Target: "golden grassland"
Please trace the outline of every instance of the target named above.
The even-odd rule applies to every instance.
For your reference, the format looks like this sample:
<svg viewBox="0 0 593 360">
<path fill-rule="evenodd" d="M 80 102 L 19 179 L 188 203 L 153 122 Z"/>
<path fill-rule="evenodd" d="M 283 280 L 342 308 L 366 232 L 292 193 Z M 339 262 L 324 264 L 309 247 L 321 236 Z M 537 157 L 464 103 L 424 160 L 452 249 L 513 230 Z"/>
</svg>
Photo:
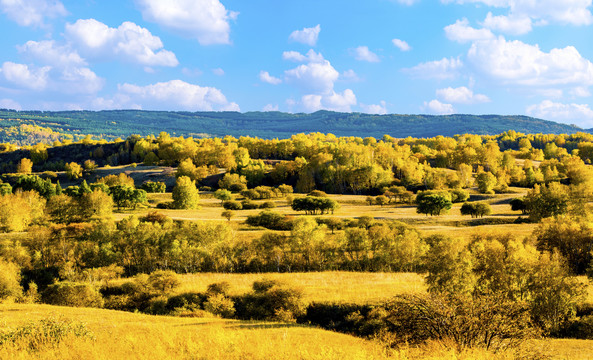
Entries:
<svg viewBox="0 0 593 360">
<path fill-rule="evenodd" d="M 207 273 L 189 274 L 181 277 L 182 283 L 178 292 L 205 292 L 208 285 L 216 282 L 227 281 L 230 285 L 230 293 L 234 295 L 243 294 L 249 292 L 254 281 L 266 278 L 282 281 L 303 291 L 303 297 L 306 302 L 326 302 L 343 303 L 372 304 L 382 302 L 398 294 L 422 293 L 426 291 L 423 276 L 415 273 L 373 273 L 332 271 L 331 272 L 290 273 L 250 274 L 235 274 Z"/>
<path fill-rule="evenodd" d="M 472 219 L 466 215 L 461 215 L 460 210 L 462 204 L 454 204 L 451 210 L 446 214 L 439 216 L 428 216 L 416 213 L 416 207 L 412 205 L 368 205 L 365 200 L 367 196 L 359 195 L 328 195 L 339 203 L 340 207 L 334 214 L 327 214 L 319 217 L 333 217 L 343 219 L 369 216 L 379 220 L 395 220 L 404 222 L 415 227 L 426 235 L 431 235 L 437 233 L 446 233 L 452 236 L 469 237 L 476 234 L 510 232 L 519 236 L 529 236 L 538 224 L 516 224 L 508 223 L 521 216 L 520 212 L 512 211 L 508 203 L 511 199 L 525 195 L 526 190 L 519 188 L 510 188 L 510 192 L 506 194 L 488 195 L 478 195 L 474 188 L 469 190 L 472 195 L 490 204 L 492 209 L 492 214 L 481 219 L 478 227 L 477 219 Z M 223 209 L 220 201 L 214 198 L 211 193 L 201 193 L 200 208 L 191 210 L 158 209 L 158 211 L 176 220 L 192 220 L 227 221 L 221 215 Z M 133 214 L 144 217 L 149 211 L 154 211 L 157 203 L 172 201 L 171 193 L 164 194 L 148 194 L 149 206 L 145 208 L 134 210 L 125 210 L 114 214 L 117 221 Z M 261 231 L 242 225 L 249 215 L 257 215 L 261 210 L 254 209 L 234 211 L 235 215 L 229 223 L 242 235 L 250 236 L 261 235 Z M 272 201 L 276 206 L 272 211 L 282 214 L 297 217 L 306 215 L 293 211 L 284 197 L 266 201 Z M 303 194 L 293 194 L 295 198 Z M 235 194 L 236 199 L 241 197 Z"/>
<path fill-rule="evenodd" d="M 309 327 L 291 324 L 227 320 L 215 318 L 187 318 L 146 315 L 99 309 L 58 307 L 45 305 L 1 304 L 0 309 L 0 329 L 5 330 L 43 319 L 56 318 L 84 323 L 93 336 L 92 340 L 88 338 L 67 337 L 60 343 L 41 346 L 36 349 L 24 348 L 9 343 L 0 347 L 0 359 L 86 359 L 280 359 L 338 359 L 342 360 L 357 359 L 464 359 L 513 359 L 536 355 L 552 359 L 590 359 L 593 354 L 593 341 L 571 340 L 535 340 L 528 343 L 522 349 L 495 354 L 479 349 L 473 349 L 456 353 L 444 344 L 430 343 L 417 348 L 413 347 L 390 349 L 379 342 Z"/>
</svg>

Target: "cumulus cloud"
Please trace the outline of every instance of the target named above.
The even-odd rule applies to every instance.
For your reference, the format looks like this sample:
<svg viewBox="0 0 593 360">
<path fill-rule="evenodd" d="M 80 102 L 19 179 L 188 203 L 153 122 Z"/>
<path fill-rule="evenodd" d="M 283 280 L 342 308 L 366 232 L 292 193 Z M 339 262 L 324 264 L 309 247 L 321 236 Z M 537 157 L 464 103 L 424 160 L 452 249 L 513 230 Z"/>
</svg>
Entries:
<svg viewBox="0 0 593 360">
<path fill-rule="evenodd" d="M 282 56 L 284 60 L 296 62 L 322 62 L 325 60 L 321 54 L 316 52 L 311 49 L 305 56 L 299 52 L 295 51 L 285 51 Z"/>
<path fill-rule="evenodd" d="M 461 87 L 455 88 L 447 87 L 449 88 L 439 89 L 436 92 L 437 97 L 444 101 L 448 103 L 453 103 L 470 104 L 490 102 L 490 99 L 486 95 L 480 94 L 476 94 L 470 89 L 466 87 Z"/>
<path fill-rule="evenodd" d="M 225 71 L 221 68 L 215 68 L 211 70 L 214 75 L 221 76 L 225 75 Z"/>
<path fill-rule="evenodd" d="M 17 110 L 21 110 L 22 109 L 21 105 L 17 102 L 11 99 L 0 99 L 0 108 L 7 109 Z"/>
<path fill-rule="evenodd" d="M 237 103 L 229 102 L 220 90 L 212 87 L 204 87 L 179 80 L 172 80 L 167 82 L 161 82 L 145 86 L 126 83 L 118 86 L 118 93 L 111 98 L 98 98 L 93 103 L 93 107 L 97 109 L 130 108 L 152 110 L 176 110 L 199 111 L 241 111 Z"/>
<path fill-rule="evenodd" d="M 396 38 L 392 40 L 393 45 L 400 49 L 402 51 L 406 52 L 411 50 L 411 48 L 409 44 L 405 41 Z"/>
<path fill-rule="evenodd" d="M 382 115 L 387 114 L 386 103 L 385 101 L 381 101 L 380 104 L 369 104 L 371 105 L 360 104 L 361 108 L 362 108 L 364 113 L 371 114 L 375 114 Z"/>
<path fill-rule="evenodd" d="M 104 79 L 100 78 L 92 71 L 85 67 L 70 66 L 62 67 L 43 66 L 41 67 L 33 65 L 21 64 L 9 62 L 5 62 L 0 70 L 0 77 L 3 77 L 7 83 L 17 88 L 27 89 L 39 92 L 45 91 L 68 94 L 93 94 L 100 90 L 104 84 Z"/>
<path fill-rule="evenodd" d="M 321 30 L 320 23 L 314 27 L 310 28 L 305 28 L 302 30 L 296 30 L 291 33 L 289 37 L 290 40 L 301 43 L 311 46 L 315 46 L 318 40 L 319 34 Z"/>
<path fill-rule="evenodd" d="M 54 18 L 67 15 L 68 13 L 61 1 L 57 0 L 0 0 L 0 8 L 7 16 L 18 24 L 22 26 L 41 27 L 45 27 L 44 18 Z"/>
<path fill-rule="evenodd" d="M 376 54 L 369 50 L 370 49 L 366 46 L 360 46 L 353 50 L 353 53 L 356 60 L 361 61 L 371 62 L 375 63 L 380 61 L 379 57 Z"/>
<path fill-rule="evenodd" d="M 337 111 L 347 112 L 351 111 L 351 106 L 356 105 L 357 101 L 355 94 L 351 89 L 347 89 L 340 93 L 334 90 L 335 82 L 339 79 L 340 74 L 323 55 L 310 49 L 306 55 L 293 51 L 283 53 L 283 59 L 291 61 L 300 62 L 304 63 L 295 68 L 284 71 L 284 81 L 285 83 L 294 85 L 300 89 L 303 94 L 300 104 L 305 111 L 315 111 L 323 109 Z M 347 75 L 355 75 L 354 71 L 347 71 Z M 290 100 L 289 107 L 295 105 L 294 100 Z"/>
<path fill-rule="evenodd" d="M 593 64 L 588 60 L 582 57 L 574 47 L 568 46 L 562 49 L 553 49 L 549 52 L 544 52 L 536 45 L 531 45 L 518 41 L 507 41 L 501 36 L 496 39 L 476 42 L 472 44 L 467 57 L 469 62 L 480 72 L 505 84 L 544 87 L 564 86 L 573 87 L 587 87 L 593 84 Z"/>
<path fill-rule="evenodd" d="M 87 65 L 86 61 L 74 50 L 66 45 L 60 45 L 52 40 L 47 40 L 43 41 L 29 41 L 21 46 L 17 46 L 18 51 L 27 57 L 33 59 L 42 63 L 58 67 L 81 66 Z"/>
<path fill-rule="evenodd" d="M 357 102 L 356 97 L 352 90 L 347 89 L 342 93 L 332 92 L 328 94 L 310 94 L 302 96 L 302 103 L 306 111 L 312 112 L 325 109 L 328 110 L 342 112 L 351 112 L 351 106 L 356 105 Z"/>
<path fill-rule="evenodd" d="M 0 71 L 0 75 L 9 83 L 19 88 L 34 90 L 40 91 L 46 89 L 47 85 L 48 85 L 50 66 L 40 67 L 30 67 L 25 64 L 21 64 L 10 62 L 4 62 Z"/>
<path fill-rule="evenodd" d="M 588 104 L 576 104 L 574 103 L 570 104 L 556 103 L 549 100 L 545 100 L 539 104 L 532 105 L 526 108 L 526 112 L 528 115 L 540 118 L 574 124 L 585 128 L 593 126 L 593 111 Z"/>
<path fill-rule="evenodd" d="M 159 66 L 176 67 L 179 63 L 174 53 L 163 49 L 163 44 L 159 37 L 152 35 L 147 29 L 130 22 L 124 22 L 117 28 L 112 28 L 94 19 L 80 19 L 75 23 L 66 25 L 65 36 L 72 44 L 78 50 L 87 58 L 94 59 L 110 59 L 117 58 L 129 62 L 150 66 Z"/>
<path fill-rule="evenodd" d="M 414 77 L 431 79 L 432 78 L 441 80 L 448 79 L 452 79 L 458 76 L 460 71 L 463 67 L 463 62 L 458 58 L 444 58 L 440 60 L 421 63 L 411 68 L 402 70 Z"/>
<path fill-rule="evenodd" d="M 278 111 L 279 110 L 279 106 L 278 105 L 268 104 L 264 106 L 263 111 L 266 112 Z"/>
<path fill-rule="evenodd" d="M 540 0 L 536 1 L 532 0 L 441 0 L 442 3 L 450 3 L 454 2 L 458 4 L 471 3 L 481 3 L 489 6 L 509 9 L 509 16 L 519 18 L 529 18 L 536 21 L 539 25 L 544 25 L 551 22 L 563 24 L 580 25 L 588 25 L 593 24 L 593 15 L 589 9 L 592 3 L 592 0 Z"/>
<path fill-rule="evenodd" d="M 339 73 L 330 63 L 330 62 L 324 59 L 323 61 L 311 61 L 305 64 L 302 64 L 295 68 L 285 71 L 285 79 L 287 83 L 294 84 L 307 91 L 315 92 L 328 93 L 332 91 L 334 86 L 335 81 L 339 78 Z"/>
<path fill-rule="evenodd" d="M 158 0 L 135 0 L 142 13 L 144 19 L 148 21 L 154 22 L 165 28 L 184 36 L 197 39 L 201 45 L 222 44 L 230 44 L 230 26 L 229 22 L 237 18 L 238 13 L 227 10 L 223 4 L 218 0 L 170 0 L 166 1 Z"/>
<path fill-rule="evenodd" d="M 451 104 L 442 103 L 435 99 L 428 102 L 424 102 L 424 110 L 434 114 L 445 115 L 453 114 L 455 110 Z"/>
<path fill-rule="evenodd" d="M 455 24 L 449 25 L 444 28 L 446 36 L 450 40 L 455 41 L 461 43 L 465 43 L 478 40 L 484 40 L 493 38 L 494 34 L 490 30 L 482 28 L 483 29 L 476 29 L 470 26 L 469 25 L 469 21 L 465 18 L 461 20 L 457 20 Z"/>
<path fill-rule="evenodd" d="M 497 16 L 493 16 L 491 12 L 489 12 L 483 23 L 483 26 L 489 29 L 512 35 L 522 35 L 528 33 L 532 30 L 532 21 L 529 17 L 525 16 L 521 16 L 511 15 L 507 16 L 503 15 Z"/>
<path fill-rule="evenodd" d="M 360 77 L 358 75 L 354 70 L 350 69 L 345 71 L 339 77 L 343 79 L 343 80 L 353 82 L 357 82 L 361 81 Z"/>
<path fill-rule="evenodd" d="M 278 84 L 282 83 L 282 80 L 273 76 L 272 76 L 266 71 L 261 71 L 259 75 L 259 79 L 263 82 L 274 85 L 278 85 Z"/>
</svg>

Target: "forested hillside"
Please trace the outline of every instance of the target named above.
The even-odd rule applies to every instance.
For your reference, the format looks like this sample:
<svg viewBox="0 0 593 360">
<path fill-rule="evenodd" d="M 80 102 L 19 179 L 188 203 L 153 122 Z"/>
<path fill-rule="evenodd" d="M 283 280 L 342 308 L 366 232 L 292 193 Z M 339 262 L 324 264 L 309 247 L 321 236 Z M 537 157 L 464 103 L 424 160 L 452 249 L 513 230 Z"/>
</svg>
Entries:
<svg viewBox="0 0 593 360">
<path fill-rule="evenodd" d="M 179 136 L 208 137 L 239 136 L 255 136 L 263 138 L 288 138 L 293 134 L 314 132 L 331 133 L 337 136 L 369 136 L 380 138 L 386 134 L 396 138 L 417 137 L 450 136 L 467 133 L 483 135 L 494 135 L 510 130 L 526 133 L 571 134 L 583 130 L 576 127 L 524 116 L 476 115 L 452 115 L 442 116 L 420 115 L 374 115 L 355 113 L 340 113 L 325 111 L 320 111 L 310 114 L 292 114 L 277 112 L 250 112 L 246 113 L 230 112 L 175 112 L 128 110 L 100 111 L 65 111 L 57 112 L 0 110 L 0 142 L 12 142 L 21 145 L 29 145 L 42 141 L 51 144 L 60 134 L 70 136 L 76 139 L 84 134 L 112 139 L 119 137 L 125 138 L 133 134 L 146 135 L 157 134 L 163 131 Z"/>
</svg>

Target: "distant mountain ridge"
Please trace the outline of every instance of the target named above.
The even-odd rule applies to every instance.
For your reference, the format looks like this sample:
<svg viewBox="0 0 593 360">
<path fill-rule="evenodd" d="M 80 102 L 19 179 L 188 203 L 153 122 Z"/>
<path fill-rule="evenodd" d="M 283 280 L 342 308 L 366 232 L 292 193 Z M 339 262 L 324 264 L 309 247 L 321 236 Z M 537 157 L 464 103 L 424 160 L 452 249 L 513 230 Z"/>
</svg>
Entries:
<svg viewBox="0 0 593 360">
<path fill-rule="evenodd" d="M 294 114 L 278 112 L 180 112 L 129 110 L 89 111 L 60 111 L 56 112 L 0 110 L 0 141 L 7 142 L 15 133 L 15 127 L 28 131 L 36 127 L 23 127 L 22 125 L 35 125 L 49 131 L 75 135 L 90 134 L 107 138 L 126 137 L 133 134 L 148 135 L 164 131 L 177 136 L 192 136 L 196 137 L 215 136 L 255 136 L 265 138 L 289 138 L 292 134 L 314 132 L 331 133 L 337 136 L 381 137 L 386 134 L 396 138 L 411 137 L 433 137 L 438 135 L 449 136 L 467 133 L 485 135 L 494 135 L 509 130 L 525 133 L 561 133 L 590 132 L 578 127 L 525 116 L 479 115 L 458 114 L 454 115 L 374 115 L 358 113 L 342 113 L 327 111 L 320 111 L 309 114 Z"/>
</svg>

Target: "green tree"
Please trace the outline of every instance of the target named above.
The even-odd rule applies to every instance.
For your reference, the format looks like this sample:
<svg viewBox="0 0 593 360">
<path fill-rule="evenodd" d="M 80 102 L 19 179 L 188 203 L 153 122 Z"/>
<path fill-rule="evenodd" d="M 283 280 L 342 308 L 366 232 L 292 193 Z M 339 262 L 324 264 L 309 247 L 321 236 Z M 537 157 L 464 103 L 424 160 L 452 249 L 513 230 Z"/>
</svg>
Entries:
<svg viewBox="0 0 593 360">
<path fill-rule="evenodd" d="M 422 214 L 431 215 L 431 216 L 444 214 L 446 211 L 451 209 L 452 205 L 451 200 L 444 196 L 436 194 L 427 194 L 417 199 L 417 213 Z"/>
<path fill-rule="evenodd" d="M 182 176 L 177 179 L 176 184 L 173 190 L 173 203 L 175 208 L 180 209 L 194 209 L 198 208 L 199 204 L 199 192 L 195 185 L 195 181 L 192 181 L 188 176 Z"/>
<path fill-rule="evenodd" d="M 66 173 L 70 180 L 71 179 L 77 179 L 81 177 L 82 177 L 82 168 L 78 163 L 74 162 L 71 162 L 65 165 L 65 169 Z"/>
<path fill-rule="evenodd" d="M 219 200 L 221 200 L 221 206 L 226 201 L 228 201 L 232 199 L 232 194 L 229 190 L 223 189 L 219 189 L 214 192 L 214 197 Z"/>
<path fill-rule="evenodd" d="M 483 171 L 478 173 L 476 177 L 476 181 L 478 186 L 478 190 L 482 193 L 487 194 L 493 194 L 495 190 L 493 190 L 497 183 L 496 177 L 490 172 L 485 172 Z"/>
</svg>

